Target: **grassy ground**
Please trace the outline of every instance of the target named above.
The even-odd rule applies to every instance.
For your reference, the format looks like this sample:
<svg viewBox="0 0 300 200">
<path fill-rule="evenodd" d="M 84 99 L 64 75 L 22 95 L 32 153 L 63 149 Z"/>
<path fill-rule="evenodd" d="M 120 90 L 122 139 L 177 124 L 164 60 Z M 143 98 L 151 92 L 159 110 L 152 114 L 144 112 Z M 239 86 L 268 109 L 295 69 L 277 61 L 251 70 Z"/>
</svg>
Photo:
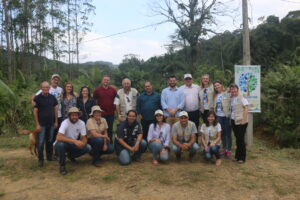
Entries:
<svg viewBox="0 0 300 200">
<path fill-rule="evenodd" d="M 78 159 L 78 164 L 74 165 L 67 161 L 67 169 L 69 173 L 65 176 L 58 175 L 58 162 L 46 162 L 43 169 L 38 168 L 36 158 L 30 154 L 27 148 L 28 142 L 28 136 L 11 137 L 7 136 L 0 136 L 0 199 L 65 199 L 74 199 L 79 200 L 88 199 L 92 200 L 105 199 L 227 199 L 300 199 L 300 187 L 299 183 L 300 177 L 300 151 L 293 149 L 280 149 L 271 147 L 264 141 L 255 139 L 254 144 L 248 151 L 248 161 L 244 164 L 238 164 L 230 159 L 223 159 L 222 165 L 218 167 L 211 163 L 205 163 L 198 155 L 194 163 L 187 162 L 187 154 L 180 163 L 176 163 L 172 154 L 170 162 L 156 167 L 151 164 L 151 157 L 150 153 L 143 154 L 144 163 L 133 163 L 128 166 L 121 166 L 117 163 L 115 155 L 103 156 L 103 163 L 101 168 L 96 168 L 90 165 L 91 157 L 86 155 Z"/>
</svg>

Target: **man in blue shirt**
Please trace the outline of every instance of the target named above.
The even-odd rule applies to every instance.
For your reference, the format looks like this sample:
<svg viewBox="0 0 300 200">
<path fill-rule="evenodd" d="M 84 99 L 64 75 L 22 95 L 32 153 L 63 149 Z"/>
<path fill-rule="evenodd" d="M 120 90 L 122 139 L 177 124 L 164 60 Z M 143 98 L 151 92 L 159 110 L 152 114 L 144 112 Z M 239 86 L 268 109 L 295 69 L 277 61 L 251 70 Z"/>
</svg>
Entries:
<svg viewBox="0 0 300 200">
<path fill-rule="evenodd" d="M 153 88 L 151 82 L 148 81 L 144 83 L 144 86 L 145 92 L 137 98 L 137 110 L 138 116 L 139 114 L 141 118 L 141 122 L 143 130 L 143 137 L 147 142 L 147 137 L 150 124 L 154 122 L 154 114 L 156 110 L 161 109 L 160 96 L 157 92 L 153 92 Z"/>
<path fill-rule="evenodd" d="M 164 116 L 167 117 L 167 123 L 169 123 L 171 127 L 177 120 L 178 122 L 178 116 L 180 111 L 183 110 L 185 102 L 185 97 L 182 89 L 176 87 L 177 81 L 176 77 L 174 76 L 169 76 L 168 81 L 169 87 L 164 89 L 162 92 L 161 99 L 161 104 L 164 111 Z"/>
</svg>

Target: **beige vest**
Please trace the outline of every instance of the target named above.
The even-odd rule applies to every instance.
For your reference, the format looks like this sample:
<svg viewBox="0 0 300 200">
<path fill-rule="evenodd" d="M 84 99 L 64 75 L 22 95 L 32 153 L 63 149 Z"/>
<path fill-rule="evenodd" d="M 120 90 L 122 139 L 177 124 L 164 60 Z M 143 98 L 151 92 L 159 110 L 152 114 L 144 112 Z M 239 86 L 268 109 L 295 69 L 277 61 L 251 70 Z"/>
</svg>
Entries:
<svg viewBox="0 0 300 200">
<path fill-rule="evenodd" d="M 242 122 L 243 118 L 244 107 L 242 102 L 242 98 L 243 98 L 241 95 L 237 97 L 237 100 L 235 104 L 234 105 L 234 116 L 235 124 L 238 125 Z M 248 122 L 248 118 L 247 116 L 247 121 L 245 122 Z"/>
<path fill-rule="evenodd" d="M 207 89 L 207 90 L 208 106 L 209 110 L 213 110 L 214 108 L 214 92 L 213 85 L 210 85 Z M 200 110 L 203 114 L 204 111 L 203 96 L 204 91 L 201 85 L 199 90 L 200 104 Z"/>
<path fill-rule="evenodd" d="M 192 134 L 192 128 L 193 122 L 189 121 L 188 120 L 188 124 L 187 127 L 183 128 L 180 123 L 180 121 L 176 122 L 173 126 L 175 126 L 177 133 L 177 140 L 180 142 L 189 142 L 191 140 L 193 132 Z"/>
<path fill-rule="evenodd" d="M 221 103 L 222 103 L 223 112 L 224 112 L 226 117 L 230 117 L 231 112 L 230 107 L 230 97 L 228 93 L 226 92 L 225 91 L 222 95 Z M 216 97 L 214 100 L 214 109 L 215 113 L 217 111 L 216 104 Z"/>
<path fill-rule="evenodd" d="M 126 116 L 126 107 L 125 96 L 124 89 L 119 89 L 117 93 L 119 97 L 120 103 L 120 111 L 122 116 Z M 135 110 L 136 110 L 137 99 L 138 93 L 136 89 L 135 88 L 131 88 L 132 96 L 132 103 L 131 101 L 132 109 Z"/>
<path fill-rule="evenodd" d="M 210 132 L 209 130 L 209 126 L 208 128 L 205 124 L 201 125 L 203 126 L 203 132 L 206 143 L 207 145 L 210 142 L 211 143 L 216 140 L 218 132 L 217 130 L 217 126 L 210 126 Z M 221 141 L 220 141 L 215 145 L 221 145 Z"/>
</svg>

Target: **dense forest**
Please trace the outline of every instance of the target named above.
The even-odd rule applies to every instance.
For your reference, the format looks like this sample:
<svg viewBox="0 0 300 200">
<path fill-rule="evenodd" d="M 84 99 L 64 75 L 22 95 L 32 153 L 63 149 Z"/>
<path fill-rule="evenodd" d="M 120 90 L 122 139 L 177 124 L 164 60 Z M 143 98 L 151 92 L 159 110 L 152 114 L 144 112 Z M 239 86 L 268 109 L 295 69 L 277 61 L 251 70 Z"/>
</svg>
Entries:
<svg viewBox="0 0 300 200">
<path fill-rule="evenodd" d="M 31 95 L 36 92 L 41 81 L 48 80 L 53 73 L 59 73 L 62 78 L 62 84 L 67 81 L 72 81 L 77 92 L 81 86 L 88 85 L 93 89 L 98 86 L 103 75 L 107 74 L 111 76 L 113 84 L 120 88 L 122 78 L 127 77 L 132 80 L 132 85 L 142 93 L 143 83 L 147 80 L 151 80 L 156 91 L 161 91 L 166 85 L 166 77 L 172 74 L 177 75 L 180 80 L 184 73 L 191 72 L 198 83 L 202 74 L 206 73 L 210 74 L 212 80 L 221 80 L 227 85 L 233 81 L 233 68 L 235 64 L 242 64 L 242 30 L 228 31 L 215 35 L 209 39 L 198 39 L 196 47 L 187 45 L 180 48 L 174 43 L 168 46 L 168 52 L 164 55 L 144 60 L 133 54 L 125 55 L 123 60 L 118 66 L 114 66 L 110 63 L 100 62 L 79 63 L 79 46 L 86 32 L 92 26 L 88 22 L 88 17 L 93 14 L 95 8 L 89 0 L 32 0 L 12 1 L 2 0 L 0 7 L 0 18 L 1 22 L 0 41 L 0 134 L 8 132 L 13 133 L 20 127 L 32 127 L 33 123 L 32 108 L 30 102 Z M 263 20 L 260 25 L 250 31 L 251 53 L 252 64 L 257 64 L 262 66 L 262 113 L 255 115 L 255 127 L 263 127 L 266 134 L 272 135 L 280 145 L 297 147 L 300 143 L 300 109 L 298 103 L 300 99 L 300 11 L 289 12 L 282 20 L 275 16 L 270 16 Z M 193 55 L 193 62 L 191 63 L 191 55 Z"/>
</svg>

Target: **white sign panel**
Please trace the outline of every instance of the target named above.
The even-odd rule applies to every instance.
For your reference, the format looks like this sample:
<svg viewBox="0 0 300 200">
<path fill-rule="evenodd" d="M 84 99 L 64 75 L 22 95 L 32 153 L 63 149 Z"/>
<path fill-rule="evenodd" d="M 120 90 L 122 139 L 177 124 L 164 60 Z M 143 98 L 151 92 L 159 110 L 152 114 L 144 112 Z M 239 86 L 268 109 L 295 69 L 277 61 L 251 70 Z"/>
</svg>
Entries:
<svg viewBox="0 0 300 200">
<path fill-rule="evenodd" d="M 261 67 L 257 65 L 235 65 L 235 83 L 238 85 L 244 96 L 246 96 L 249 102 L 249 112 L 261 112 Z"/>
</svg>

